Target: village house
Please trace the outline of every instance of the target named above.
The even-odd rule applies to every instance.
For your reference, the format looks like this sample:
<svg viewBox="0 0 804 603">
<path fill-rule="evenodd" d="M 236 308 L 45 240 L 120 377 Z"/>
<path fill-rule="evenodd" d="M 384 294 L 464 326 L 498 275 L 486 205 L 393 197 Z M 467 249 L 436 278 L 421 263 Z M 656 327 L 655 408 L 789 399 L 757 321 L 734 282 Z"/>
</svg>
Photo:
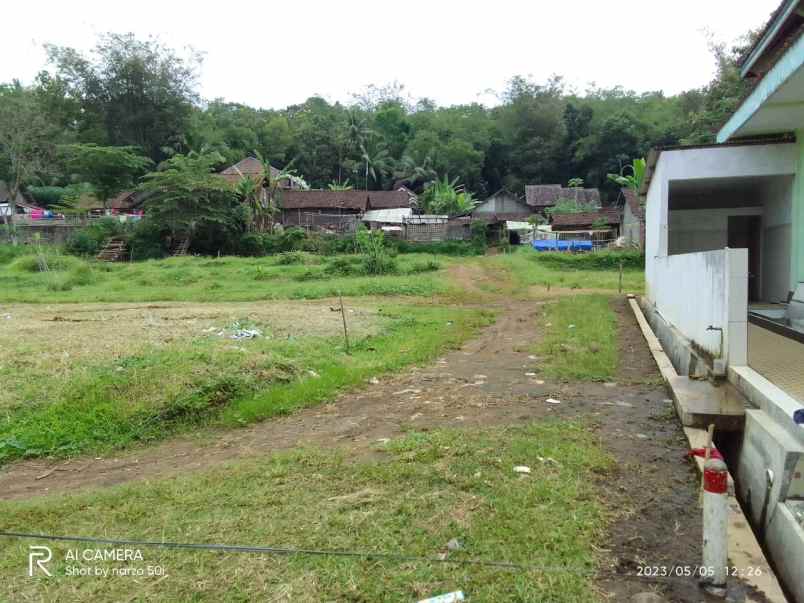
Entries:
<svg viewBox="0 0 804 603">
<path fill-rule="evenodd" d="M 644 208 L 636 191 L 630 188 L 624 188 L 620 190 L 623 203 L 622 218 L 620 232 L 626 245 L 644 250 L 645 238 L 645 213 Z"/>
<path fill-rule="evenodd" d="M 477 205 L 471 213 L 473 219 L 491 221 L 520 220 L 525 221 L 534 213 L 534 209 L 530 206 L 519 196 L 512 193 L 506 189 L 502 189 L 489 197 Z"/>
<path fill-rule="evenodd" d="M 646 195 L 645 217 L 646 292 L 642 306 L 678 373 L 726 379 L 749 401 L 733 471 L 738 494 L 777 571 L 795 600 L 804 601 L 804 530 L 796 517 L 804 515 L 804 316 L 804 35 L 804 2 L 784 0 L 740 64 L 741 75 L 752 87 L 718 133 L 715 144 L 657 149 L 649 153 L 642 193 Z"/>
<path fill-rule="evenodd" d="M 281 191 L 277 200 L 281 213 L 281 223 L 285 226 L 296 226 L 308 229 L 325 230 L 336 232 L 349 232 L 354 231 L 363 214 L 371 210 L 385 210 L 416 207 L 416 196 L 404 187 L 394 191 L 376 191 L 354 190 L 339 191 L 327 190 L 295 190 L 289 189 Z"/>
<path fill-rule="evenodd" d="M 544 215 L 548 214 L 547 209 L 554 206 L 561 200 L 572 200 L 578 203 L 598 207 L 602 204 L 599 190 L 595 188 L 563 187 L 559 184 L 548 184 L 546 185 L 525 185 L 525 203 L 534 211 Z"/>
</svg>

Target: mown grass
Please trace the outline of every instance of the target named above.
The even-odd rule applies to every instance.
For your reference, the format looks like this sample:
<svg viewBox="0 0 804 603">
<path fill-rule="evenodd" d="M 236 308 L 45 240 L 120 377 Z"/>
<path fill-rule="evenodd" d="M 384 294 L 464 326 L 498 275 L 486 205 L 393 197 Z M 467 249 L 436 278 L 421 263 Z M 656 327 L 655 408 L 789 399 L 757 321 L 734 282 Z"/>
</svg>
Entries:
<svg viewBox="0 0 804 603">
<path fill-rule="evenodd" d="M 220 301 L 239 301 L 293 299 L 319 299 L 338 295 L 351 296 L 428 296 L 447 290 L 440 269 L 455 260 L 440 256 L 436 262 L 425 261 L 420 254 L 400 254 L 396 259 L 399 273 L 379 276 L 360 275 L 356 266 L 357 256 L 336 256 L 329 258 L 300 253 L 286 254 L 262 258 L 228 257 L 217 258 L 185 257 L 129 263 L 105 263 L 65 256 L 49 250 L 46 256 L 49 271 L 41 271 L 35 255 L 21 255 L 0 263 L 0 302 L 53 303 L 67 302 Z"/>
<path fill-rule="evenodd" d="M 619 270 L 608 267 L 593 268 L 594 262 L 568 259 L 557 263 L 550 252 L 539 253 L 529 248 L 520 248 L 512 253 L 498 255 L 487 259 L 500 269 L 508 271 L 515 282 L 521 287 L 537 286 L 554 288 L 618 290 L 619 285 Z M 644 291 L 644 270 L 631 267 L 623 270 L 623 292 L 638 293 Z"/>
<path fill-rule="evenodd" d="M 0 600 L 58 600 L 241 601 L 251 600 L 336 601 L 412 601 L 461 589 L 470 601 L 597 601 L 593 583 L 596 561 L 593 551 L 604 535 L 606 520 L 593 477 L 611 470 L 613 461 L 600 448 L 594 436 L 579 423 L 552 421 L 518 427 L 412 433 L 389 442 L 366 461 L 334 451 L 301 450 L 248 461 L 186 477 L 20 503 L 0 503 L 0 528 L 6 530 L 181 542 L 218 543 L 403 554 L 430 558 L 445 554 L 455 560 L 507 561 L 528 566 L 517 570 L 485 566 L 327 556 L 222 553 L 141 547 L 143 560 L 124 563 L 66 561 L 67 548 L 94 549 L 93 545 L 0 538 Z M 67 575 L 68 567 L 163 567 L 167 577 L 79 577 Z M 47 544 L 53 548 L 52 576 L 27 577 L 28 544 Z M 518 464 L 532 467 L 531 476 L 520 476 L 512 470 Z M 459 540 L 460 550 L 448 550 L 448 541 Z"/>
<path fill-rule="evenodd" d="M 132 444 L 152 441 L 199 426 L 238 426 L 320 402 L 344 389 L 362 384 L 367 378 L 432 358 L 443 350 L 460 344 L 492 319 L 489 312 L 437 307 L 401 307 L 381 308 L 385 320 L 381 332 L 354 342 L 348 355 L 342 339 L 329 337 L 303 337 L 281 340 L 261 338 L 240 343 L 203 338 L 146 349 L 132 355 L 83 367 L 68 383 L 52 386 L 42 374 L 36 390 L 50 392 L 55 398 L 42 399 L 32 394 L 34 390 L 22 392 L 21 403 L 0 408 L 0 463 L 23 457 L 61 456 L 123 448 Z M 49 379 L 62 380 L 64 375 L 55 374 Z"/>
<path fill-rule="evenodd" d="M 618 363 L 616 318 L 608 295 L 578 295 L 561 298 L 546 305 L 540 323 L 544 336 L 534 351 L 541 357 L 544 376 L 565 380 L 607 380 L 614 376 Z"/>
</svg>

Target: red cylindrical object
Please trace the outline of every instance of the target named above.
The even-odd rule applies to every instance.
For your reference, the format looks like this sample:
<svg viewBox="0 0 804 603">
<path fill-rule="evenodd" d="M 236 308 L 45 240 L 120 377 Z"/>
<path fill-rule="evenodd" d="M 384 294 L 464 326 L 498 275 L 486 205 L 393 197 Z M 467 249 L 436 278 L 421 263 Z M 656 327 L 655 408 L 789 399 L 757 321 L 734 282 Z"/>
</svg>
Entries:
<svg viewBox="0 0 804 603">
<path fill-rule="evenodd" d="M 728 487 L 728 472 L 725 466 L 722 462 L 718 463 L 706 463 L 710 466 L 704 468 L 704 491 L 717 494 L 726 494 Z M 721 466 L 713 466 L 710 465 L 723 465 Z"/>
</svg>

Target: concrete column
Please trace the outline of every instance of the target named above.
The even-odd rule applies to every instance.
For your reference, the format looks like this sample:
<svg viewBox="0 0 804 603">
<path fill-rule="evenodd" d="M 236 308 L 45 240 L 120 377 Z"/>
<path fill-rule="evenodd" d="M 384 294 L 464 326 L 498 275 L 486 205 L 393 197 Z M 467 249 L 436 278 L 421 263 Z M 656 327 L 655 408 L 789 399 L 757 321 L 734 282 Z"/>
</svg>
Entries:
<svg viewBox="0 0 804 603">
<path fill-rule="evenodd" d="M 804 130 L 797 130 L 796 135 L 798 150 L 798 158 L 793 188 L 792 201 L 791 264 L 791 278 L 790 289 L 795 290 L 797 283 L 804 282 Z"/>
</svg>

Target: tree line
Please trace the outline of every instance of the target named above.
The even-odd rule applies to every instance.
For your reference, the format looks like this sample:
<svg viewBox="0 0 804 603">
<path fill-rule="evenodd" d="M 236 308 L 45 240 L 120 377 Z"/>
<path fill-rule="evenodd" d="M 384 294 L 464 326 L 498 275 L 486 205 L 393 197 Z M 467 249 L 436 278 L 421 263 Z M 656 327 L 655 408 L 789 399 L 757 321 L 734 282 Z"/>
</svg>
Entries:
<svg viewBox="0 0 804 603">
<path fill-rule="evenodd" d="M 107 198 L 136 184 L 144 174 L 179 156 L 213 156 L 215 170 L 256 152 L 278 167 L 289 166 L 313 187 L 388 189 L 402 184 L 420 193 L 427 183 L 448 179 L 479 199 L 504 187 L 521 194 L 525 184 L 579 182 L 600 188 L 609 199 L 615 198 L 617 185 L 606 178 L 657 145 L 708 142 L 745 92 L 736 64 L 751 36 L 732 46 L 712 45 L 718 69 L 708 85 L 670 96 L 657 92 L 638 93 L 620 88 L 592 88 L 580 94 L 569 88 L 559 76 L 542 83 L 522 76 L 512 77 L 493 108 L 476 103 L 443 107 L 428 99 L 410 99 L 401 85 L 371 86 L 344 104 L 315 96 L 283 109 L 259 109 L 222 100 L 203 101 L 197 93 L 201 54 L 182 55 L 154 39 L 137 39 L 133 34 L 106 34 L 91 53 L 47 45 L 48 64 L 29 87 L 15 82 L 0 85 L 0 177 L 14 189 L 26 189 L 40 204 L 58 204 L 67 196 Z M 249 68 L 243 77 L 259 77 Z M 282 83 L 261 78 L 273 87 Z"/>
</svg>

